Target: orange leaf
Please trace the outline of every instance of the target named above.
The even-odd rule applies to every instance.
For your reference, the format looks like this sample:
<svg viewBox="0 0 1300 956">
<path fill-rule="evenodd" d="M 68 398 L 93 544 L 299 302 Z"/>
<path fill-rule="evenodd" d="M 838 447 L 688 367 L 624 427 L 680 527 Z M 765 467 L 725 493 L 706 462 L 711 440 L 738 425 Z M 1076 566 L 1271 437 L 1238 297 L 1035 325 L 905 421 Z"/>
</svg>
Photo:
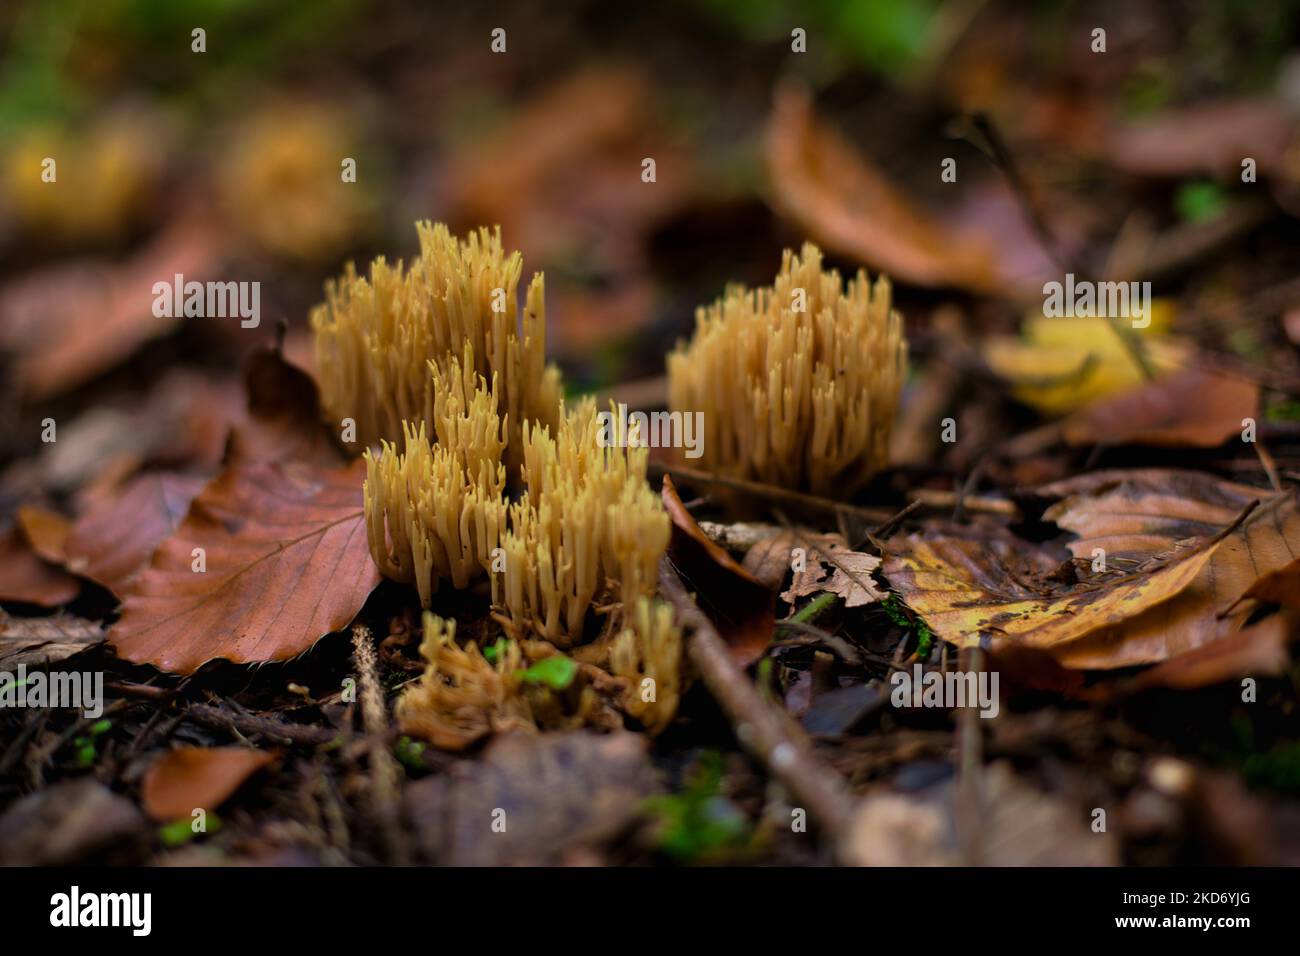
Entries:
<svg viewBox="0 0 1300 956">
<path fill-rule="evenodd" d="M 66 543 L 67 569 L 91 579 L 120 595 L 129 579 L 146 565 L 159 543 L 174 531 L 184 517 L 192 500 L 206 484 L 205 479 L 156 471 L 136 477 L 109 500 L 100 503 L 75 523 Z"/>
<path fill-rule="evenodd" d="M 0 533 L 0 600 L 28 603 L 49 607 L 65 604 L 78 595 L 81 583 L 71 575 L 39 558 L 17 526 Z"/>
<path fill-rule="evenodd" d="M 980 293 L 1028 293 L 1037 291 L 1034 277 L 1011 265 L 1005 246 L 990 235 L 956 227 L 916 207 L 838 132 L 817 119 L 808 92 L 792 86 L 779 88 L 766 135 L 766 156 L 772 192 L 780 209 L 826 249 L 853 258 L 900 281 L 926 286 L 956 286 Z M 989 221 L 994 217 L 984 214 L 980 221 Z"/>
<path fill-rule="evenodd" d="M 733 659 L 741 667 L 747 666 L 762 656 L 771 640 L 775 629 L 775 602 L 773 592 L 734 560 L 719 546 L 705 535 L 683 504 L 670 477 L 666 474 L 663 480 L 662 499 L 673 525 L 669 556 L 683 580 L 695 593 L 698 602 L 728 646 Z"/>
<path fill-rule="evenodd" d="M 1071 415 L 1063 425 L 1065 440 L 1074 446 L 1101 442 L 1111 444 L 1141 444 L 1166 447 L 1217 447 L 1241 432 L 1243 419 L 1255 416 L 1258 410 L 1259 386 L 1245 379 L 1190 366 L 1132 391 L 1093 403 Z"/>
<path fill-rule="evenodd" d="M 303 463 L 234 465 L 202 490 L 174 535 L 162 542 L 150 563 L 128 586 L 121 616 L 107 638 L 122 658 L 188 674 L 210 660 L 218 658 L 244 663 L 284 660 L 304 652 L 323 636 L 348 625 L 380 578 L 366 543 L 362 487 L 366 465 L 360 459 L 348 468 L 324 469 Z M 205 570 L 194 570 L 204 560 Z"/>
<path fill-rule="evenodd" d="M 65 560 L 65 545 L 72 523 L 68 518 L 61 514 L 42 507 L 29 505 L 18 507 L 15 517 L 18 524 L 31 547 L 41 558 L 54 564 L 62 564 Z"/>
<path fill-rule="evenodd" d="M 276 759 L 274 754 L 241 747 L 208 748 L 182 747 L 168 752 L 151 765 L 142 781 L 141 794 L 145 812 L 156 821 L 161 822 L 190 818 L 195 809 L 213 811 L 233 795 L 252 774 Z"/>
</svg>

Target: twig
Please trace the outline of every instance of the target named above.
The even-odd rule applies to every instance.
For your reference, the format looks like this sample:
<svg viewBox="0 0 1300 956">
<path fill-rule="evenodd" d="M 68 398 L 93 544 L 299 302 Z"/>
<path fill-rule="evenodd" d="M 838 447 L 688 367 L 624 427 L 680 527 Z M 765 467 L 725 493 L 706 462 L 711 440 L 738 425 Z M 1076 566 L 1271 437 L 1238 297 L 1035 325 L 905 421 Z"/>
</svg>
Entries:
<svg viewBox="0 0 1300 956">
<path fill-rule="evenodd" d="M 202 703 L 192 703 L 185 711 L 186 717 L 206 726 L 232 733 L 259 735 L 283 745 L 324 746 L 339 740 L 339 734 L 331 730 L 288 723 L 277 718 L 242 714 L 234 714 L 222 708 Z"/>
<path fill-rule="evenodd" d="M 840 777 L 813 754 L 810 739 L 788 715 L 765 702 L 755 687 L 733 661 L 723 640 L 687 591 L 667 557 L 660 565 L 660 591 L 674 605 L 678 619 L 694 630 L 687 644 L 687 655 L 703 681 L 734 725 L 738 739 L 808 810 L 830 836 L 834 846 L 839 847 L 852 819 L 853 802 Z"/>
<path fill-rule="evenodd" d="M 814 495 L 747 480 L 730 478 L 675 465 L 670 466 L 651 462 L 649 468 L 659 474 L 668 473 L 696 483 L 716 485 L 743 492 L 760 499 L 781 502 L 832 514 L 843 513 L 859 517 L 874 524 L 889 519 L 893 514 L 885 510 L 851 505 Z"/>
</svg>

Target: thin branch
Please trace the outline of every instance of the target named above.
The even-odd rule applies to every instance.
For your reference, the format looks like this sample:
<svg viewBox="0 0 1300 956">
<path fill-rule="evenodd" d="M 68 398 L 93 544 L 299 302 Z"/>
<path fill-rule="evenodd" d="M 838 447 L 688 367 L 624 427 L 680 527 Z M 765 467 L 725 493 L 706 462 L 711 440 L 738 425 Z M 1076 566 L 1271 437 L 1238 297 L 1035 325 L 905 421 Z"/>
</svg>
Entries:
<svg viewBox="0 0 1300 956">
<path fill-rule="evenodd" d="M 693 629 L 687 644 L 687 656 L 733 725 L 738 739 L 807 809 L 831 837 L 833 845 L 840 847 L 853 815 L 854 803 L 841 777 L 814 755 L 811 742 L 803 730 L 788 714 L 765 701 L 750 680 L 734 662 L 725 643 L 688 592 L 667 558 L 660 565 L 660 591 L 674 606 L 678 619 Z"/>
</svg>

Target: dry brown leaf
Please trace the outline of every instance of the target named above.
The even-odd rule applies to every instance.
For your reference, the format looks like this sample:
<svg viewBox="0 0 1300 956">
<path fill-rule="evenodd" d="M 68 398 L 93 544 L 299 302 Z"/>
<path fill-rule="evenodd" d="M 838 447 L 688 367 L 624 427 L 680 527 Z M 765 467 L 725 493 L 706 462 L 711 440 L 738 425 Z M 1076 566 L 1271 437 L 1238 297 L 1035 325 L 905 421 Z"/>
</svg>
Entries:
<svg viewBox="0 0 1300 956">
<path fill-rule="evenodd" d="M 836 131 L 816 118 L 808 92 L 789 85 L 778 90 L 766 135 L 766 156 L 770 183 L 778 206 L 822 246 L 839 254 L 849 256 L 896 279 L 924 286 L 955 286 L 981 293 L 1013 294 L 1036 288 L 1035 275 L 1014 275 L 995 253 L 999 246 L 989 235 L 957 228 L 917 209 Z"/>
<path fill-rule="evenodd" d="M 1279 612 L 1237 632 L 1218 638 L 1184 653 L 1179 654 L 1139 674 L 1126 689 L 1134 691 L 1155 687 L 1179 689 L 1193 689 L 1235 680 L 1247 676 L 1272 676 L 1285 672 L 1289 660 L 1287 645 L 1296 632 L 1296 620 L 1291 616 Z"/>
<path fill-rule="evenodd" d="M 1284 172 L 1286 154 L 1297 125 L 1292 111 L 1281 101 L 1258 99 L 1237 99 L 1172 109 L 1115 126 L 1098 140 L 1097 158 L 1135 175 L 1178 177 L 1200 175 L 1239 175 L 1244 156 L 1255 158 L 1260 175 L 1276 177 Z"/>
<path fill-rule="evenodd" d="M 1261 602 L 1278 603 L 1290 608 L 1300 609 L 1300 558 L 1260 577 L 1248 590 L 1245 596 Z"/>
<path fill-rule="evenodd" d="M 247 401 L 247 413 L 231 432 L 227 458 L 229 462 L 256 462 L 267 463 L 291 461 L 315 462 L 323 466 L 340 465 L 345 462 L 322 419 L 318 388 L 309 374 L 287 361 L 277 347 L 260 346 L 250 353 L 243 365 L 243 383 Z M 359 453 L 363 448 L 354 445 L 353 450 Z M 341 430 L 343 423 L 334 423 Z"/>
<path fill-rule="evenodd" d="M 181 747 L 168 752 L 152 764 L 144 776 L 141 787 L 142 804 L 147 814 L 156 821 L 163 822 L 190 818 L 194 810 L 214 811 L 235 793 L 252 774 L 277 759 L 275 754 L 242 747 L 203 748 L 199 747 Z"/>
<path fill-rule="evenodd" d="M 645 735 L 622 732 L 599 734 L 587 730 L 542 734 L 510 733 L 494 739 L 481 760 L 461 762 L 448 774 L 434 775 L 407 787 L 404 799 L 406 814 L 425 862 L 461 866 L 562 863 L 566 854 L 588 851 L 626 830 L 638 817 L 643 800 L 657 789 L 655 774 L 647 758 Z M 500 807 L 506 811 L 505 829 L 494 839 L 483 839 L 482 822 Z"/>
<path fill-rule="evenodd" d="M 91 579 L 120 595 L 133 575 L 146 565 L 158 545 L 179 526 L 193 499 L 206 484 L 206 479 L 162 472 L 153 472 L 138 476 L 125 485 L 113 498 L 102 501 L 75 523 L 66 543 L 67 569 Z"/>
<path fill-rule="evenodd" d="M 13 671 L 20 665 L 32 666 L 54 664 L 102 642 L 104 638 L 104 631 L 97 622 L 62 614 L 51 617 L 23 618 L 9 616 L 0 611 L 0 670 Z"/>
<path fill-rule="evenodd" d="M 65 544 L 72 525 L 71 521 L 62 514 L 39 506 L 27 505 L 18 508 L 15 515 L 16 522 L 32 549 L 43 559 L 53 564 L 63 564 L 65 560 Z"/>
<path fill-rule="evenodd" d="M 109 633 L 109 643 L 126 659 L 188 674 L 209 660 L 222 658 L 241 663 L 288 659 L 309 649 L 320 637 L 344 627 L 356 614 L 380 578 L 370 558 L 365 531 L 363 497 L 364 461 L 346 468 L 326 469 L 300 463 L 233 466 L 201 491 L 175 533 L 158 547 L 151 562 L 127 587 L 121 617 Z M 194 572 L 195 548 L 204 549 L 206 572 Z"/>
<path fill-rule="evenodd" d="M 801 547 L 807 551 L 804 571 L 795 571 L 790 588 L 780 595 L 782 599 L 792 605 L 801 597 L 823 592 L 834 593 L 841 597 L 846 607 L 854 607 L 884 599 L 885 595 L 875 584 L 871 574 L 882 564 L 879 557 L 851 550 L 841 535 L 832 533 L 819 535 L 792 535 L 788 540 L 790 549 Z"/>
<path fill-rule="evenodd" d="M 1190 366 L 1132 391 L 1097 401 L 1074 413 L 1063 424 L 1063 434 L 1069 444 L 1141 444 L 1165 447 L 1216 447 L 1241 433 L 1244 419 L 1258 414 L 1259 385 L 1239 377 Z"/>
<path fill-rule="evenodd" d="M 982 770 L 981 831 L 981 855 L 969 862 L 962 853 L 957 824 L 957 787 L 950 782 L 921 794 L 876 793 L 867 796 L 860 805 L 849 832 L 845 852 L 850 863 L 865 866 L 951 866 L 971 862 L 994 866 L 1079 866 L 1118 865 L 1118 843 L 1111 835 L 1091 832 L 1082 808 L 1061 797 L 1041 792 L 1017 779 L 1009 763 L 1002 761 Z"/>
<path fill-rule="evenodd" d="M 1015 545 L 967 538 L 914 535 L 894 540 L 884 568 L 891 584 L 940 637 L 959 646 L 987 646 L 995 650 L 1006 640 L 1051 651 L 1059 657 L 1063 648 L 1109 625 L 1118 624 L 1177 595 L 1197 578 L 1222 542 L 1185 550 L 1157 569 L 1128 575 L 1113 584 L 1093 584 L 1064 591 L 1028 581 L 1013 571 L 1013 560 L 1004 550 Z M 1121 662 L 1091 665 L 1117 667 L 1137 662 L 1115 655 Z"/>
<path fill-rule="evenodd" d="M 0 533 L 0 600 L 35 604 L 44 607 L 54 607 L 71 601 L 80 592 L 80 583 L 75 577 L 41 559 L 16 525 Z"/>
<path fill-rule="evenodd" d="M 1275 494 L 1263 489 L 1248 489 L 1262 504 L 1216 548 L 1198 577 L 1179 596 L 1115 627 L 1104 627 L 1059 650 L 1058 659 L 1067 666 L 1085 668 L 1111 667 L 1162 661 L 1239 631 L 1257 606 L 1241 599 L 1260 578 L 1294 561 L 1300 549 L 1300 516 L 1294 491 Z M 1075 555 L 1091 556 L 1095 548 L 1106 548 L 1107 561 L 1113 564 L 1116 557 L 1136 559 L 1150 553 L 1153 542 L 1168 541 L 1190 526 L 1209 523 L 1244 487 L 1225 482 L 1214 485 L 1188 478 L 1178 484 L 1186 490 L 1199 484 L 1207 498 L 1175 497 L 1176 490 L 1155 488 L 1143 481 L 1123 482 L 1092 497 L 1073 497 L 1048 510 L 1047 518 L 1081 536 L 1067 545 Z"/>
<path fill-rule="evenodd" d="M 670 476 L 664 475 L 662 491 L 663 504 L 672 522 L 672 537 L 668 554 L 686 585 L 696 594 L 697 600 L 728 646 L 733 658 L 739 666 L 747 666 L 763 655 L 775 631 L 775 604 L 773 591 L 748 572 L 701 530 L 680 499 Z"/>
<path fill-rule="evenodd" d="M 143 343 L 172 331 L 183 318 L 154 316 L 152 290 L 154 283 L 182 273 L 189 281 L 206 279 L 219 252 L 218 238 L 210 222 L 183 217 L 128 261 L 120 265 L 75 264 L 62 265 L 25 277 L 0 291 L 0 343 L 19 353 L 13 376 L 27 398 L 37 400 L 57 395 L 84 383 L 130 357 Z"/>
</svg>

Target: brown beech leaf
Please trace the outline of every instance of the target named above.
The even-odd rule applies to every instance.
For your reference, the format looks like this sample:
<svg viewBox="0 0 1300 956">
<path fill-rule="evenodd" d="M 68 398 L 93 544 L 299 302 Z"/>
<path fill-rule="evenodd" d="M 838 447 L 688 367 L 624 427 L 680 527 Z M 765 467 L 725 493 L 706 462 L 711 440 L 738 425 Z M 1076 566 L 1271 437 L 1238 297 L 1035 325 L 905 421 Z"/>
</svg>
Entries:
<svg viewBox="0 0 1300 956">
<path fill-rule="evenodd" d="M 303 652 L 323 636 L 348 625 L 379 580 L 366 540 L 362 489 L 365 467 L 360 459 L 347 468 L 326 469 L 301 463 L 234 465 L 201 491 L 175 533 L 157 548 L 150 563 L 127 586 L 121 617 L 109 633 L 109 643 L 127 660 L 186 674 L 218 657 L 240 663 L 286 660 Z M 192 569 L 201 556 L 207 567 L 202 573 Z"/>
<path fill-rule="evenodd" d="M 1239 631 L 1216 639 L 1173 657 L 1141 673 L 1123 689 L 1134 691 L 1155 687 L 1178 689 L 1193 689 L 1235 680 L 1247 676 L 1272 676 L 1285 672 L 1289 660 L 1287 646 L 1296 629 L 1297 619 L 1292 615 L 1277 613 Z"/>
<path fill-rule="evenodd" d="M 1051 651 L 1059 657 L 1060 649 L 1104 627 L 1118 624 L 1177 595 L 1193 582 L 1222 543 L 1218 541 L 1178 553 L 1158 569 L 1125 575 L 1112 584 L 1092 584 L 1051 592 L 1043 582 L 1026 581 L 1013 570 L 1012 559 L 1002 550 L 976 538 L 913 535 L 894 540 L 884 568 L 891 584 L 943 639 L 960 646 L 986 645 L 996 652 L 1001 642 L 1012 642 Z M 1091 665 L 1119 667 L 1140 662 L 1123 659 L 1122 663 Z"/>
<path fill-rule="evenodd" d="M 801 88 L 787 86 L 779 88 L 766 134 L 766 156 L 771 186 L 778 207 L 828 250 L 854 258 L 901 281 L 924 286 L 956 286 L 980 293 L 1022 291 L 1034 288 L 1033 275 L 1021 275 L 994 252 L 1000 245 L 989 235 L 953 225 L 916 207 L 840 134 L 816 118 L 809 94 Z M 987 210 L 980 220 L 991 220 Z"/>
<path fill-rule="evenodd" d="M 1264 574 L 1246 592 L 1245 597 L 1262 602 L 1277 603 L 1293 609 L 1300 609 L 1300 559 L 1296 559 L 1277 569 Z"/>
<path fill-rule="evenodd" d="M 1063 424 L 1063 434 L 1069 444 L 1141 444 L 1165 447 L 1216 447 L 1241 433 L 1243 420 L 1258 413 L 1259 385 L 1246 379 L 1196 367 L 1188 367 L 1131 391 L 1095 402 L 1072 414 Z"/>
<path fill-rule="evenodd" d="M 206 279 L 220 253 L 219 238 L 210 221 L 194 216 L 183 216 L 128 261 L 120 264 L 77 263 L 57 266 L 23 278 L 0 290 L 0 344 L 19 352 L 13 376 L 26 396 L 34 400 L 60 394 L 84 383 L 130 357 L 143 343 L 171 332 L 183 318 L 154 316 L 153 283 L 180 274 L 193 280 Z"/>
<path fill-rule="evenodd" d="M 646 736 L 622 731 L 606 734 L 582 730 L 541 734 L 511 733 L 496 737 L 479 760 L 460 762 L 447 773 L 430 776 L 405 788 L 404 811 L 423 861 L 455 866 L 534 865 L 562 862 L 567 854 L 589 852 L 626 831 L 638 818 L 643 801 L 660 787 L 647 754 Z M 508 808 L 511 824 L 494 840 L 483 840 L 479 821 L 500 807 Z"/>
<path fill-rule="evenodd" d="M 74 524 L 66 545 L 66 565 L 69 570 L 87 577 L 121 595 L 127 583 L 149 560 L 159 543 L 176 529 L 188 510 L 190 503 L 207 482 L 204 478 L 161 472 L 152 472 L 135 477 L 111 498 L 100 502 Z"/>
<path fill-rule="evenodd" d="M 792 549 L 800 546 L 807 552 L 804 571 L 795 571 L 790 588 L 780 595 L 782 599 L 792 605 L 801 597 L 824 592 L 834 593 L 842 599 L 846 607 L 857 607 L 886 597 L 876 584 L 871 575 L 882 564 L 879 557 L 851 550 L 841 535 L 833 533 L 817 535 L 791 535 L 788 540 L 787 563 Z"/>
<path fill-rule="evenodd" d="M 69 602 L 79 593 L 81 585 L 77 579 L 63 570 L 41 559 L 33 550 L 32 546 L 18 526 L 14 525 L 0 533 L 0 600 L 28 603 L 51 608 Z"/>
<path fill-rule="evenodd" d="M 260 346 L 249 354 L 243 365 L 243 380 L 247 403 L 247 413 L 231 432 L 227 461 L 260 462 L 265 463 L 295 461 L 314 462 L 326 467 L 341 465 L 344 460 L 323 423 L 318 388 L 309 374 L 287 361 L 278 347 Z"/>
<path fill-rule="evenodd" d="M 43 559 L 53 564 L 63 564 L 65 560 L 65 543 L 72 525 L 71 520 L 59 513 L 39 506 L 27 505 L 18 507 L 15 516 L 16 521 L 33 550 Z"/>
<path fill-rule="evenodd" d="M 181 747 L 168 752 L 151 765 L 144 775 L 141 787 L 142 803 L 147 814 L 156 821 L 163 822 L 190 818 L 195 808 L 211 812 L 230 798 L 251 775 L 277 759 L 275 754 L 242 747 L 203 748 L 199 747 Z"/>
<path fill-rule="evenodd" d="M 1075 496 L 1048 510 L 1045 517 L 1081 536 L 1067 545 L 1075 555 L 1090 558 L 1099 547 L 1105 550 L 1107 562 L 1139 559 L 1150 553 L 1152 542 L 1179 536 L 1181 531 L 1223 513 L 1233 497 L 1250 491 L 1261 504 L 1218 545 L 1194 581 L 1175 598 L 1118 625 L 1101 628 L 1059 650 L 1058 659 L 1068 667 L 1096 668 L 1158 662 L 1238 632 L 1257 606 L 1241 599 L 1261 577 L 1286 566 L 1300 554 L 1300 518 L 1295 491 L 1279 493 L 1227 483 L 1206 483 L 1203 478 L 1178 481 L 1186 492 L 1199 485 L 1206 498 L 1174 497 L 1170 491 L 1152 487 L 1148 481 L 1121 482 L 1092 496 Z"/>
<path fill-rule="evenodd" d="M 105 634 L 98 623 L 70 615 L 61 614 L 51 617 L 13 617 L 0 612 L 0 670 L 14 671 L 20 664 L 30 666 L 56 663 L 102 642 Z"/>
<path fill-rule="evenodd" d="M 1286 154 L 1297 126 L 1292 110 L 1281 100 L 1239 99 L 1207 103 L 1155 113 L 1130 122 L 1118 123 L 1098 141 L 1097 158 L 1135 175 L 1177 177 L 1201 175 L 1238 175 L 1244 155 L 1239 144 L 1250 143 L 1249 155 L 1256 160 L 1261 175 L 1276 177 L 1285 173 Z"/>
<path fill-rule="evenodd" d="M 729 647 L 733 659 L 740 666 L 747 666 L 762 656 L 771 640 L 775 629 L 775 604 L 773 591 L 748 572 L 720 547 L 705 535 L 683 504 L 670 477 L 664 475 L 661 498 L 673 524 L 669 555 L 678 572 Z"/>
</svg>

